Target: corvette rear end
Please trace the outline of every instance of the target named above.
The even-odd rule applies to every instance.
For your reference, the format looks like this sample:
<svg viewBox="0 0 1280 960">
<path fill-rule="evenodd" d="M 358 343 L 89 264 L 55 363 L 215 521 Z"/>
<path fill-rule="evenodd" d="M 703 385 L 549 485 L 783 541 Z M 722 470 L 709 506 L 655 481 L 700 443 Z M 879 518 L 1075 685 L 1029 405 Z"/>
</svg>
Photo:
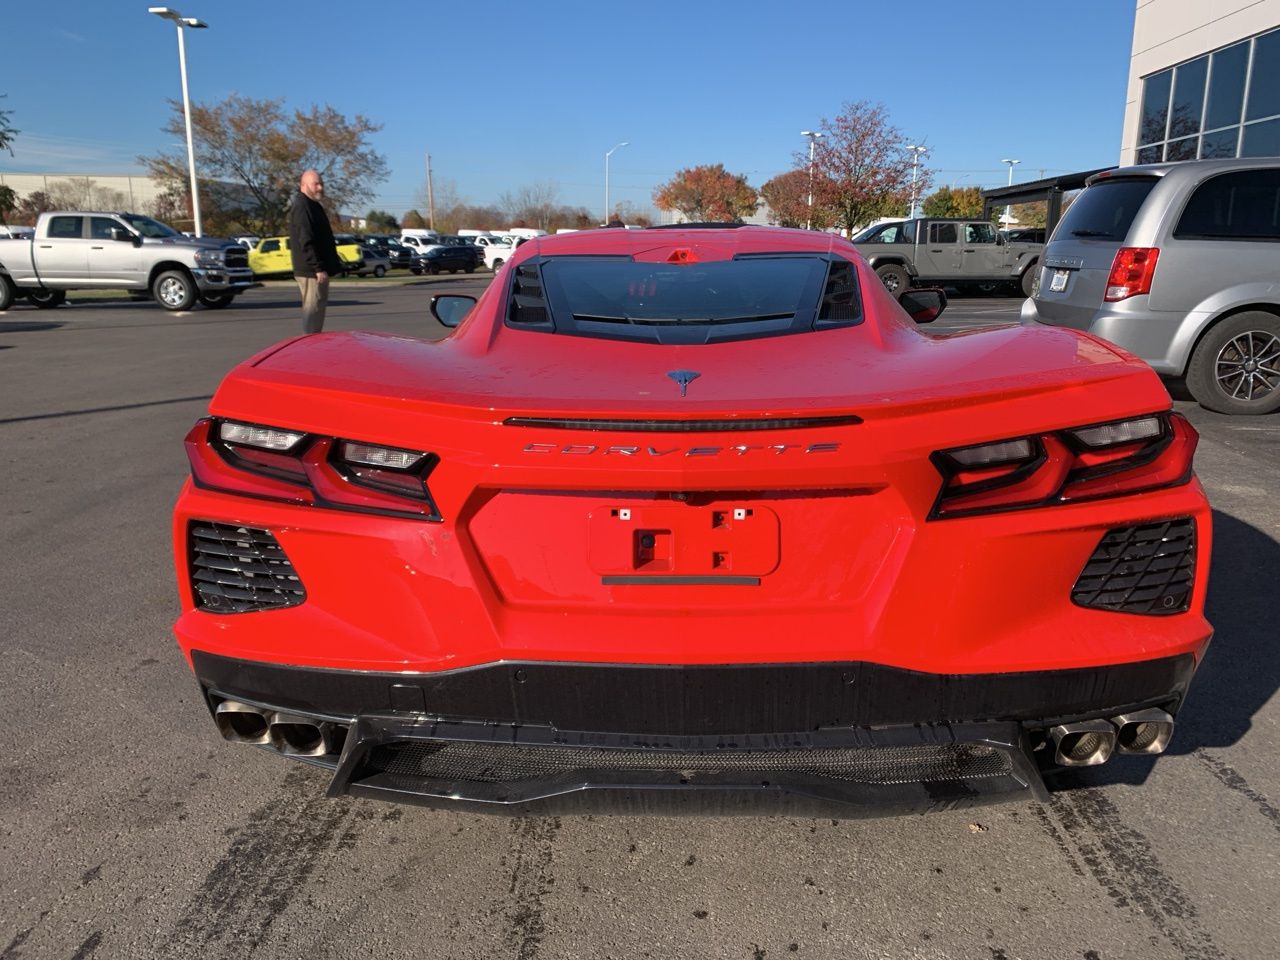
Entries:
<svg viewBox="0 0 1280 960">
<path fill-rule="evenodd" d="M 584 233 L 526 243 L 452 336 L 436 343 L 376 334 L 328 334 L 287 342 L 236 367 L 186 440 L 193 472 L 174 513 L 182 614 L 175 628 L 222 736 L 334 768 L 331 792 L 515 810 L 620 802 L 652 810 L 704 801 L 719 809 L 842 804 L 847 811 L 963 804 L 1043 793 L 1042 772 L 1164 749 L 1211 630 L 1202 613 L 1210 542 L 1209 507 L 1191 469 L 1196 436 L 1146 365 L 1078 331 L 1016 327 L 924 337 L 844 241 L 806 232 L 743 228 Z"/>
</svg>

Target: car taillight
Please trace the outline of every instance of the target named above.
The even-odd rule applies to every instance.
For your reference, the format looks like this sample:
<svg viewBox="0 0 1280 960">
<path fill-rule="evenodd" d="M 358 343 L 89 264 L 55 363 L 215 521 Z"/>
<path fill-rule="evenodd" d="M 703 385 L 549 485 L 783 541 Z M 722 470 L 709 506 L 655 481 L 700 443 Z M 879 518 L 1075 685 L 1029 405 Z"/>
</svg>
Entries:
<svg viewBox="0 0 1280 960">
<path fill-rule="evenodd" d="M 1198 434 L 1184 416 L 1165 413 L 937 452 L 931 458 L 944 483 L 929 518 L 936 519 L 1089 500 L 1176 485 L 1189 481 Z"/>
<path fill-rule="evenodd" d="M 1159 248 L 1122 247 L 1116 252 L 1108 279 L 1104 298 L 1105 302 L 1114 302 L 1150 292 L 1153 277 L 1159 254 Z"/>
<path fill-rule="evenodd" d="M 425 481 L 439 459 L 432 453 L 394 448 L 243 423 L 206 418 L 197 422 L 185 440 L 194 481 L 203 487 L 287 502 L 408 516 L 435 521 L 441 520 Z"/>
</svg>

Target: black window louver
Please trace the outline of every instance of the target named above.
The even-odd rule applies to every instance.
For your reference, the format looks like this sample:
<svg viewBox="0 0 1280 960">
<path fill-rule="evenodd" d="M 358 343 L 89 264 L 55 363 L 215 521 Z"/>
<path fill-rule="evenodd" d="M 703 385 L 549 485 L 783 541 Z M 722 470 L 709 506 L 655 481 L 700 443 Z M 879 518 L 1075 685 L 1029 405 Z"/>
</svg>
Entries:
<svg viewBox="0 0 1280 960">
<path fill-rule="evenodd" d="M 549 315 L 539 269 L 536 263 L 520 264 L 516 271 L 510 308 L 510 322 L 523 326 L 549 326 Z"/>
<path fill-rule="evenodd" d="M 1195 525 L 1191 518 L 1172 520 L 1107 531 L 1087 562 L 1072 591 L 1072 599 L 1077 605 L 1120 612 L 1153 615 L 1171 615 L 1189 610 L 1195 574 Z"/>
<path fill-rule="evenodd" d="M 240 613 L 299 605 L 306 599 L 305 589 L 284 550 L 269 530 L 203 521 L 196 521 L 187 529 L 191 583 L 196 606 L 214 613 Z"/>
<path fill-rule="evenodd" d="M 827 274 L 820 310 L 814 328 L 844 325 L 854 323 L 860 319 L 860 301 L 854 267 L 851 262 L 841 259 L 833 259 Z"/>
</svg>

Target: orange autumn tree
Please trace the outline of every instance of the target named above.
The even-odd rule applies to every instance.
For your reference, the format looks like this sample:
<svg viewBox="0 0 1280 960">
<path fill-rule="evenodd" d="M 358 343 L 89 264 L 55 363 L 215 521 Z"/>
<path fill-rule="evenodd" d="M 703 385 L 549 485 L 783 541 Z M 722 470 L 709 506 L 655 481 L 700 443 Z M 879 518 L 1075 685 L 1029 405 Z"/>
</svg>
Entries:
<svg viewBox="0 0 1280 960">
<path fill-rule="evenodd" d="M 679 211 L 688 221 L 740 222 L 755 213 L 759 203 L 758 192 L 747 183 L 745 175 L 736 175 L 728 172 L 722 164 L 698 166 L 677 171 L 671 180 L 659 186 L 652 195 L 658 209 Z"/>
</svg>

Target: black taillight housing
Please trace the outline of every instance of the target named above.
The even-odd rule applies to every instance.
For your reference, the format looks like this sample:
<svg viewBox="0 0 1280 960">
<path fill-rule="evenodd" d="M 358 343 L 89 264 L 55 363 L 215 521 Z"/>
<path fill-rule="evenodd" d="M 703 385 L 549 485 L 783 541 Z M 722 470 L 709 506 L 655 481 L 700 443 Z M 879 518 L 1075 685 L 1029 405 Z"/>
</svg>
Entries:
<svg viewBox="0 0 1280 960">
<path fill-rule="evenodd" d="M 1188 421 L 1178 413 L 1160 413 L 935 452 L 930 458 L 944 481 L 928 518 L 933 520 L 1091 500 L 1177 485 L 1189 481 L 1198 434 Z"/>
<path fill-rule="evenodd" d="M 440 459 L 435 454 L 206 417 L 197 422 L 185 440 L 194 482 L 200 487 L 288 502 L 436 521 L 442 520 L 426 481 Z"/>
</svg>

